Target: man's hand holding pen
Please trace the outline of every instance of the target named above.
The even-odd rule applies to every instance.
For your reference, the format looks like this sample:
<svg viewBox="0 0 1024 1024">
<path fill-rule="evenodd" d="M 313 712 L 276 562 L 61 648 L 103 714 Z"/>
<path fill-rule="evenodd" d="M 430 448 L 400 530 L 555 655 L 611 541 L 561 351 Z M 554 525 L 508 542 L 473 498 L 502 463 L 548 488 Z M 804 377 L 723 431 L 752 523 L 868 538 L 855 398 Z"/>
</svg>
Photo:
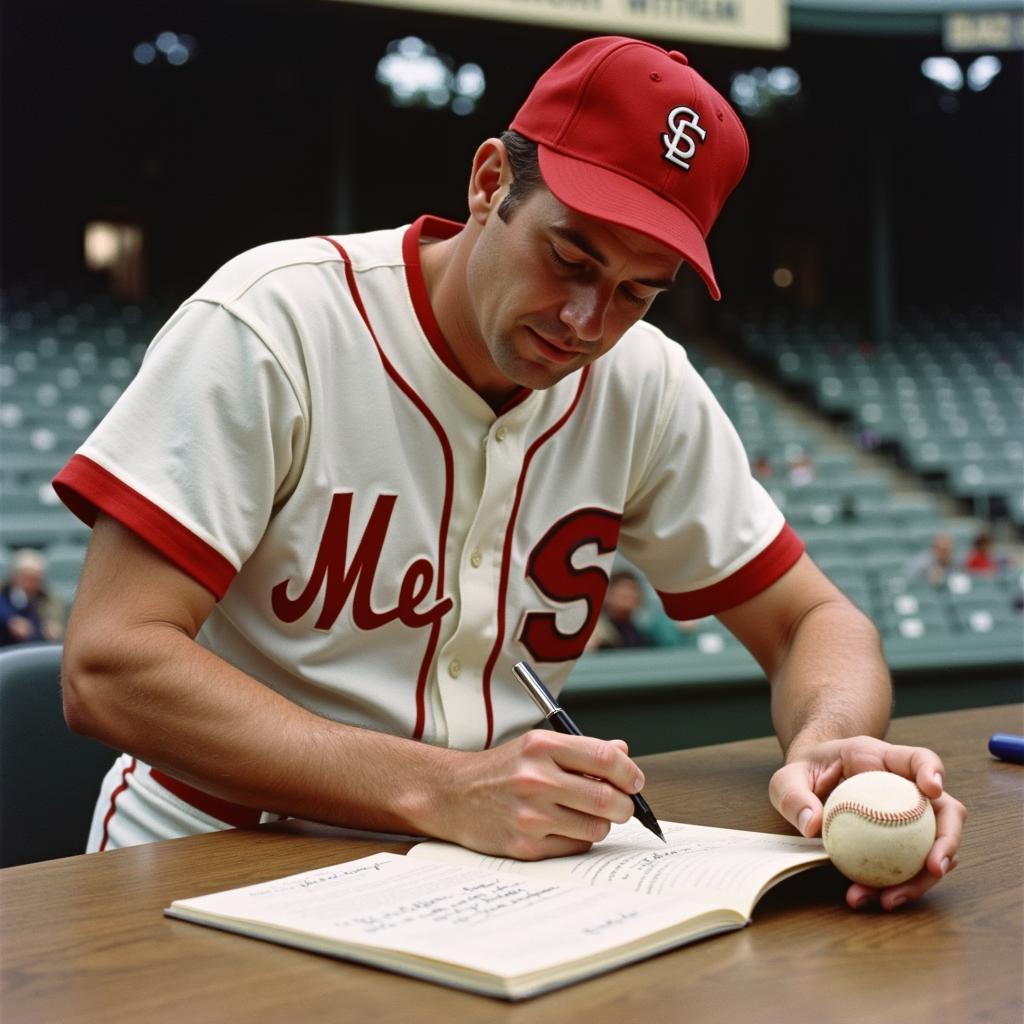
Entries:
<svg viewBox="0 0 1024 1024">
<path fill-rule="evenodd" d="M 544 716 L 551 727 L 562 734 L 573 736 L 583 736 L 582 732 L 572 719 L 558 703 L 528 662 L 520 661 L 513 667 L 513 673 Z M 631 796 L 634 809 L 634 817 L 653 834 L 666 843 L 666 841 L 655 815 L 640 793 L 636 790 Z"/>
<path fill-rule="evenodd" d="M 636 813 L 632 798 L 644 785 L 643 773 L 629 757 L 626 742 L 560 734 L 546 730 L 533 730 L 501 746 L 482 752 L 449 751 L 450 791 L 458 796 L 433 809 L 433 815 L 443 821 L 430 832 L 480 852 L 529 860 L 583 853 L 607 835 L 613 823 L 625 823 Z"/>
<path fill-rule="evenodd" d="M 484 853 L 530 861 L 582 853 L 607 836 L 612 824 L 623 824 L 635 816 L 655 835 L 665 841 L 655 816 L 640 794 L 644 784 L 644 774 L 629 757 L 627 744 L 619 739 L 605 740 L 584 736 L 529 665 L 519 661 L 513 672 L 553 730 L 536 729 L 493 749 L 477 752 L 435 750 L 445 763 L 441 773 L 420 778 L 424 785 L 406 809 L 408 819 L 417 822 L 423 832 Z"/>
</svg>

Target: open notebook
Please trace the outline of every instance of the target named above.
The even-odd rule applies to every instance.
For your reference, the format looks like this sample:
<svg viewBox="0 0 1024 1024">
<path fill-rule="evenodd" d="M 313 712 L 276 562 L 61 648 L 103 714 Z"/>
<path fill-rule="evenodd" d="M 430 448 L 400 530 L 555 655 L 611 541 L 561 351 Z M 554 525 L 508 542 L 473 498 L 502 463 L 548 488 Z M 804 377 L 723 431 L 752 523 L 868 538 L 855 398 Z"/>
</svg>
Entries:
<svg viewBox="0 0 1024 1024">
<path fill-rule="evenodd" d="M 532 862 L 495 858 L 441 842 L 422 842 L 404 856 L 384 853 L 251 886 L 173 902 L 166 915 L 514 1001 L 556 988 L 713 934 L 746 925 L 761 894 L 784 877 L 828 860 L 819 840 L 661 822 L 668 846 L 633 821 L 614 828 L 608 838 L 583 855 Z"/>
</svg>

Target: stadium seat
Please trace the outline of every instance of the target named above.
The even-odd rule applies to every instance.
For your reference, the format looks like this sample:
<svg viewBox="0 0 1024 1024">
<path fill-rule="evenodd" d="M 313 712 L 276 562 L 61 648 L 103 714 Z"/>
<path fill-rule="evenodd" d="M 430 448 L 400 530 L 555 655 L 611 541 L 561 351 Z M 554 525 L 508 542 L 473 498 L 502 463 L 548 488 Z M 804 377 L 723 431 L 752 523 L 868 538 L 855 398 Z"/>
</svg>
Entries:
<svg viewBox="0 0 1024 1024">
<path fill-rule="evenodd" d="M 10 548 L 32 547 L 41 548 L 60 543 L 79 541 L 86 544 L 90 531 L 86 525 L 63 506 L 50 508 L 40 508 L 32 513 L 8 514 L 5 509 L 0 521 L 0 544 Z"/>
<path fill-rule="evenodd" d="M 1018 428 L 1024 408 L 1024 338 L 1017 309 L 996 314 L 973 310 L 966 314 L 925 315 L 908 309 L 889 337 L 872 341 L 869 349 L 864 349 L 865 326 L 823 313 L 810 318 L 775 311 L 768 322 L 759 321 L 757 312 L 737 317 L 736 330 L 750 356 L 773 369 L 781 382 L 802 387 L 828 417 L 846 419 L 865 440 L 899 449 L 912 470 L 932 480 L 947 480 L 953 494 L 971 503 L 977 516 L 1009 519 L 1024 530 L 1024 446 Z M 866 503 L 868 496 L 861 490 L 857 499 Z M 819 478 L 833 478 L 827 469 Z"/>
<path fill-rule="evenodd" d="M 948 635 L 949 627 L 945 620 L 925 620 L 919 617 L 904 617 L 906 618 L 891 619 L 880 625 L 883 637 L 892 637 L 919 643 L 923 645 L 936 638 Z"/>
<path fill-rule="evenodd" d="M 72 733 L 64 723 L 60 682 L 61 645 L 40 644 L 6 648 L 0 652 L 0 868 L 83 853 L 99 784 L 117 755 L 96 741 Z"/>
</svg>

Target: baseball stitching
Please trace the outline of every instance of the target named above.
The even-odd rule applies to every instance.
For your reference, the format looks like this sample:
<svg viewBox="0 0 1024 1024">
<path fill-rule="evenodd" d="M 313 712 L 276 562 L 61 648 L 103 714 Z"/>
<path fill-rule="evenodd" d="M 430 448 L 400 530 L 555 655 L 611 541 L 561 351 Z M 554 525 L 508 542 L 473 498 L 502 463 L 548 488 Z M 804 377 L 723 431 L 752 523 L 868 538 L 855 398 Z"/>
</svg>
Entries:
<svg viewBox="0 0 1024 1024">
<path fill-rule="evenodd" d="M 853 801 L 848 801 L 837 804 L 830 810 L 823 824 L 823 838 L 827 834 L 832 821 L 839 814 L 849 812 L 857 815 L 873 823 L 885 826 L 892 826 L 906 824 L 919 820 L 924 814 L 928 805 L 928 800 L 923 794 L 919 794 L 919 800 L 915 807 L 902 811 L 878 811 L 874 809 Z"/>
</svg>

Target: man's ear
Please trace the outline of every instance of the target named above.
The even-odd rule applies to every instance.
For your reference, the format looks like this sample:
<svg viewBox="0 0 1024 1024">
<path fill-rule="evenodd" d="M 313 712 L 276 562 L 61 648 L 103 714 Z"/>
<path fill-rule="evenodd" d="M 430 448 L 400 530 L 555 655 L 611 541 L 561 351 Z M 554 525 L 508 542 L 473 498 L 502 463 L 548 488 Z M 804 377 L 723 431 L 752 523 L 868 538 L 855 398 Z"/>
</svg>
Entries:
<svg viewBox="0 0 1024 1024">
<path fill-rule="evenodd" d="M 512 177 L 506 149 L 500 139 L 489 138 L 479 146 L 474 157 L 468 191 L 468 205 L 471 218 L 482 225 L 499 206 L 506 193 Z"/>
</svg>

